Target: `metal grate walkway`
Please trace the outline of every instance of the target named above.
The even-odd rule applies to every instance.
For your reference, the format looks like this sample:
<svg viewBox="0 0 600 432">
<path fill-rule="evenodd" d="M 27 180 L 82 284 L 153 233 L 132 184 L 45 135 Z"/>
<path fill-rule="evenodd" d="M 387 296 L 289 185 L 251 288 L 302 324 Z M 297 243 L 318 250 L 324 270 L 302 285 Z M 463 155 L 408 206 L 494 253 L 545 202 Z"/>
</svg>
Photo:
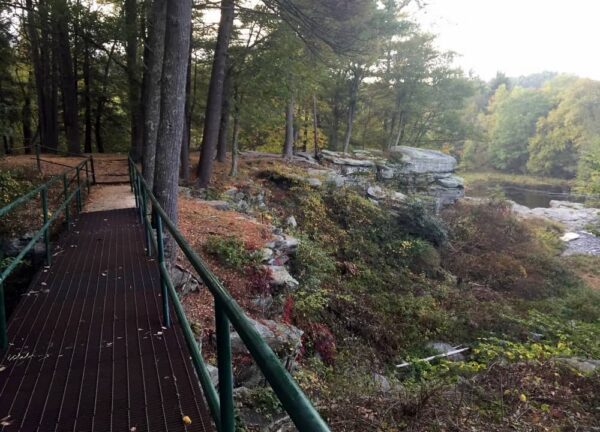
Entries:
<svg viewBox="0 0 600 432">
<path fill-rule="evenodd" d="M 161 305 L 158 266 L 154 260 L 145 256 L 142 227 L 137 222 L 134 208 L 82 214 L 74 229 L 61 237 L 52 268 L 41 270 L 34 278 L 28 291 L 11 317 L 8 330 L 9 348 L 0 362 L 0 431 L 100 431 L 138 432 L 143 431 L 211 431 L 213 427 L 175 313 L 171 315 L 174 321 L 170 329 L 161 328 Z M 185 426 L 182 416 L 189 416 L 193 423 Z"/>
</svg>

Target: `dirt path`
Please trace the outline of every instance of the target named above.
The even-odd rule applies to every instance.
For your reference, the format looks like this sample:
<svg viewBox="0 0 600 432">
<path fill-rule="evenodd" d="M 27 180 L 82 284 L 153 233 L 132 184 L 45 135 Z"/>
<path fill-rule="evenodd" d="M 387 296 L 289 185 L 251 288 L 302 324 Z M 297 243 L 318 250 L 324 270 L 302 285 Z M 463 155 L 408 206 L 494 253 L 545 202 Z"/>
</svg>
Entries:
<svg viewBox="0 0 600 432">
<path fill-rule="evenodd" d="M 122 184 L 117 185 L 97 185 L 92 187 L 91 190 L 90 195 L 83 209 L 84 212 L 90 212 L 130 208 L 135 207 L 135 199 L 133 193 L 131 192 L 129 184 Z"/>
</svg>

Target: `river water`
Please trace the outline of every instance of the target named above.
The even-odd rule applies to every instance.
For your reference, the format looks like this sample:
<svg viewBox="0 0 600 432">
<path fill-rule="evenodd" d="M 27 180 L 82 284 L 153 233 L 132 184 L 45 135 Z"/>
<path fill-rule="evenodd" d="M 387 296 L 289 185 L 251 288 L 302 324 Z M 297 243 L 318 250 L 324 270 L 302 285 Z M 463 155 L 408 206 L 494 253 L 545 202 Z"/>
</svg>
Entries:
<svg viewBox="0 0 600 432">
<path fill-rule="evenodd" d="M 487 198 L 500 195 L 521 205 L 531 208 L 546 208 L 550 207 L 550 201 L 554 200 L 584 203 L 585 198 L 580 195 L 572 193 L 568 187 L 555 186 L 533 187 L 532 186 L 502 183 L 494 184 L 478 185 L 467 190 L 467 195 L 472 197 Z"/>
</svg>

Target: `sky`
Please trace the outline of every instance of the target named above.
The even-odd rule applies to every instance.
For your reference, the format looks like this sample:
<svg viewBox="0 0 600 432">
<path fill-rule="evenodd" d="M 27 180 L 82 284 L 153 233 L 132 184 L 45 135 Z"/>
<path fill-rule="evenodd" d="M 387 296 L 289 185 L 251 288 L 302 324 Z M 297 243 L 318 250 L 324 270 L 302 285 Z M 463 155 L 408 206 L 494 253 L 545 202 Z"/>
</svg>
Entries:
<svg viewBox="0 0 600 432">
<path fill-rule="evenodd" d="M 416 14 L 418 20 L 427 30 L 439 35 L 438 45 L 444 49 L 457 52 L 461 56 L 455 61 L 467 72 L 472 71 L 483 79 L 490 79 L 500 70 L 511 76 L 525 75 L 543 71 L 563 72 L 600 80 L 600 0 L 425 0 L 427 7 Z"/>
</svg>

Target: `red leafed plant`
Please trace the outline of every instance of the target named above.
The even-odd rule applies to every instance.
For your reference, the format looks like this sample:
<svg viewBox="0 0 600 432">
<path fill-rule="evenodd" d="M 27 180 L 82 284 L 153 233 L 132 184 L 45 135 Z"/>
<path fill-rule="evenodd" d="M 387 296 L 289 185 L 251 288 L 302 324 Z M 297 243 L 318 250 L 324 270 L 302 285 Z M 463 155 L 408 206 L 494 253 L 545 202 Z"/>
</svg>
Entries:
<svg viewBox="0 0 600 432">
<path fill-rule="evenodd" d="M 315 353 L 319 355 L 324 363 L 331 366 L 335 363 L 337 351 L 335 339 L 334 335 L 327 325 L 320 323 L 312 323 L 308 325 L 303 336 L 303 344 L 308 350 L 312 349 Z"/>
</svg>

